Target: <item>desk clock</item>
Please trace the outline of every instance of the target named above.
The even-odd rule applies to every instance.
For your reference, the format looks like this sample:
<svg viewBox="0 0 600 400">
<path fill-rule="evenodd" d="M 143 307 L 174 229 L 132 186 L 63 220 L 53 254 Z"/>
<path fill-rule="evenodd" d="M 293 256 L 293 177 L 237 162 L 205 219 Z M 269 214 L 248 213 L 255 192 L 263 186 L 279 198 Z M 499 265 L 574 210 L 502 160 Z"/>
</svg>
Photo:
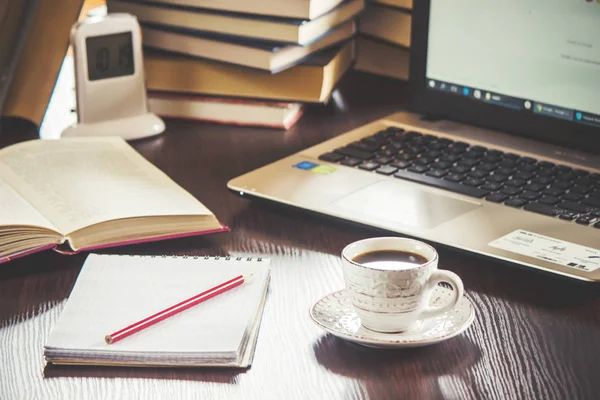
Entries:
<svg viewBox="0 0 600 400">
<path fill-rule="evenodd" d="M 64 130 L 61 136 L 120 136 L 127 140 L 132 140 L 159 134 L 164 131 L 165 125 L 159 117 L 152 113 L 148 112 L 145 86 L 140 28 L 136 18 L 128 14 L 117 13 L 104 16 L 94 16 L 75 24 L 72 29 L 70 39 L 74 54 L 77 117 L 78 123 Z"/>
</svg>

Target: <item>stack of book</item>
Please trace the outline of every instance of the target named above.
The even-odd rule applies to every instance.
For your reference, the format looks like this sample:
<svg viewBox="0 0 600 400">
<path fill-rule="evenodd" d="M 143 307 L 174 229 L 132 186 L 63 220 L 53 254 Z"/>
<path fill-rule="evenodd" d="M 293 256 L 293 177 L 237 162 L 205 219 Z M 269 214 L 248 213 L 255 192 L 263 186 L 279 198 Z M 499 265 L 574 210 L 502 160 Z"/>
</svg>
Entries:
<svg viewBox="0 0 600 400">
<path fill-rule="evenodd" d="M 413 0 L 373 0 L 367 9 L 359 18 L 359 35 L 356 41 L 356 58 L 355 69 L 361 71 L 407 81 L 409 74 L 409 55 L 411 28 L 411 13 Z"/>
<path fill-rule="evenodd" d="M 136 16 L 142 27 L 146 76 L 150 110 L 160 115 L 248 125 L 258 125 L 288 128 L 297 120 L 302 112 L 302 103 L 326 102 L 337 83 L 353 62 L 354 50 L 352 39 L 356 30 L 354 20 L 365 7 L 365 0 L 264 0 L 258 1 L 236 0 L 107 0 L 108 13 L 125 12 Z"/>
</svg>

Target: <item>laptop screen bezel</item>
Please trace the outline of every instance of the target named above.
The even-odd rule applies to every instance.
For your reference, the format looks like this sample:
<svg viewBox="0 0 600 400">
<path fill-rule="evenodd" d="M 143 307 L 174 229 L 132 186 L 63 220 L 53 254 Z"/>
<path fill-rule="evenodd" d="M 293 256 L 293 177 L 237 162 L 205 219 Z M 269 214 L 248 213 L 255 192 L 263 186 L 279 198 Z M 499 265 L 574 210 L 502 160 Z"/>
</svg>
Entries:
<svg viewBox="0 0 600 400">
<path fill-rule="evenodd" d="M 432 117 L 453 120 L 530 138 L 558 145 L 593 153 L 600 154 L 600 129 L 558 119 L 521 111 L 517 111 L 495 105 L 489 104 L 453 94 L 431 90 L 426 87 L 426 73 L 430 7 L 431 0 L 420 0 L 414 2 L 412 13 L 411 49 L 409 91 L 409 107 L 414 111 Z"/>
</svg>

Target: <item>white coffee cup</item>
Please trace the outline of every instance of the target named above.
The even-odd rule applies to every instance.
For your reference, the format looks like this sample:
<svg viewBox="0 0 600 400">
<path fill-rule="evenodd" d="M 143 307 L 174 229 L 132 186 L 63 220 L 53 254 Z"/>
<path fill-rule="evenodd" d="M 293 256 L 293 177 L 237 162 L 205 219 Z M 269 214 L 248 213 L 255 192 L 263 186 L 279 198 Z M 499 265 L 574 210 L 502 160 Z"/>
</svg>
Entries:
<svg viewBox="0 0 600 400">
<path fill-rule="evenodd" d="M 419 324 L 422 320 L 440 315 L 455 306 L 464 294 L 463 284 L 460 278 L 452 272 L 437 269 L 439 257 L 437 251 L 428 244 L 412 239 L 393 237 L 380 237 L 357 241 L 346 246 L 342 252 L 344 280 L 355 310 L 365 328 L 378 332 L 391 333 L 409 330 Z M 387 265 L 385 269 L 360 264 L 354 261 L 356 257 L 366 253 L 386 250 L 412 253 L 423 257 L 426 261 L 421 264 L 407 264 L 399 262 L 395 264 Z M 450 302 L 439 307 L 433 307 L 429 305 L 432 291 L 439 282 L 446 282 L 453 287 L 454 296 Z"/>
</svg>

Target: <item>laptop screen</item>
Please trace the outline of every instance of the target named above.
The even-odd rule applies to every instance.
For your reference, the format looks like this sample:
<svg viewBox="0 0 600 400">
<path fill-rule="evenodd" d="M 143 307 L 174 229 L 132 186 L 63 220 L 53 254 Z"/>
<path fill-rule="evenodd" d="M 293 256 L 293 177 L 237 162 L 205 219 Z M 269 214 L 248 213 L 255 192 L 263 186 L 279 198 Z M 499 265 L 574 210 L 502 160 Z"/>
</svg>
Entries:
<svg viewBox="0 0 600 400">
<path fill-rule="evenodd" d="M 501 107 L 600 128 L 600 0 L 431 0 L 430 6 L 425 85 L 429 90 L 440 91 Z"/>
</svg>

